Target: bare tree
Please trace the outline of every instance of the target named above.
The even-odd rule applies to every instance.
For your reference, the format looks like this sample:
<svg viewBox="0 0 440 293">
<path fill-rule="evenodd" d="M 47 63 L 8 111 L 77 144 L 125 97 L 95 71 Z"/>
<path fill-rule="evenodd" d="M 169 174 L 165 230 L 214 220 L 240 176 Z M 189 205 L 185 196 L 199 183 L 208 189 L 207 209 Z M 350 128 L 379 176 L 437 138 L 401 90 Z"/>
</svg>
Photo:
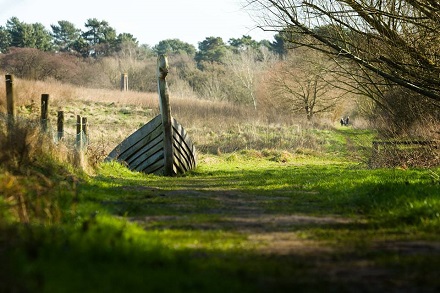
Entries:
<svg viewBox="0 0 440 293">
<path fill-rule="evenodd" d="M 311 50 L 302 50 L 296 49 L 285 58 L 272 72 L 272 77 L 270 82 L 272 91 L 278 102 L 279 107 L 292 113 L 298 113 L 305 116 L 308 120 L 312 120 L 316 114 L 328 113 L 334 109 L 339 100 L 343 98 L 347 91 L 342 89 L 344 85 L 335 86 L 336 82 L 333 76 L 334 68 L 334 64 L 324 54 L 314 54 L 311 57 Z"/>
<path fill-rule="evenodd" d="M 257 79 L 259 75 L 266 67 L 275 62 L 276 58 L 274 54 L 269 52 L 266 47 L 261 47 L 260 50 L 249 48 L 240 51 L 236 53 L 228 52 L 226 59 L 226 66 L 231 71 L 238 86 L 242 88 L 245 96 L 246 102 L 251 102 L 255 111 L 257 110 L 256 87 Z"/>
<path fill-rule="evenodd" d="M 329 54 L 340 60 L 344 58 L 379 76 L 383 79 L 428 97 L 438 103 L 440 99 L 440 36 L 438 32 L 440 28 L 440 2 L 432 0 L 337 0 L 333 1 L 321 0 L 247 0 L 248 8 L 259 12 L 259 26 L 264 30 L 276 31 L 291 36 L 287 41 L 297 45 L 304 45 Z"/>
</svg>

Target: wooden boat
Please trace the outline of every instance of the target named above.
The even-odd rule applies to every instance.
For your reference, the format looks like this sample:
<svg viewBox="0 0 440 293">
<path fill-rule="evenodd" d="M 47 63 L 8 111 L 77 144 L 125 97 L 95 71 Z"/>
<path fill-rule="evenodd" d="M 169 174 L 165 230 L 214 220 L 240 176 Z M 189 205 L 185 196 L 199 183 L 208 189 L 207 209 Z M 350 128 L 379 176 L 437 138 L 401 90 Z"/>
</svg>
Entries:
<svg viewBox="0 0 440 293">
<path fill-rule="evenodd" d="M 168 72 L 168 62 L 166 56 L 160 55 L 158 58 L 158 83 L 160 107 L 161 113 L 128 137 L 117 146 L 108 156 L 106 160 L 116 160 L 127 165 L 129 169 L 149 173 L 170 176 L 184 173 L 196 167 L 196 150 L 186 131 L 170 114 L 169 96 L 166 81 L 166 76 Z"/>
</svg>

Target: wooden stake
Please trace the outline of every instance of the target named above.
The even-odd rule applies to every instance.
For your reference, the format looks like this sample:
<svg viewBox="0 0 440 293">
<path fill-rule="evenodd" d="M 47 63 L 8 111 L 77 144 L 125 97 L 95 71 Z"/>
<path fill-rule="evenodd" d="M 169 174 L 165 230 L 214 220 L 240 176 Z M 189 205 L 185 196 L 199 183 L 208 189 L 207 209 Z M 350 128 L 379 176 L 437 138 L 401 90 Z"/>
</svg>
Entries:
<svg viewBox="0 0 440 293">
<path fill-rule="evenodd" d="M 13 82 L 14 78 L 12 75 L 5 75 L 6 85 L 6 92 L 7 112 L 7 124 L 8 132 L 11 133 L 14 124 L 16 111 L 15 110 L 15 97 L 14 86 Z"/>
<path fill-rule="evenodd" d="M 172 135 L 171 112 L 169 100 L 169 96 L 166 78 L 169 69 L 168 62 L 166 55 L 159 55 L 157 62 L 158 87 L 159 95 L 159 102 L 161 114 L 164 133 L 164 175 L 169 176 L 174 175 L 173 164 L 173 139 Z"/>
<path fill-rule="evenodd" d="M 87 117 L 82 117 L 81 121 L 82 127 L 82 132 L 84 136 L 85 141 L 82 142 L 86 144 L 88 143 L 88 130 Z"/>
<path fill-rule="evenodd" d="M 128 75 L 127 73 L 123 73 L 122 75 L 121 73 L 121 91 L 128 91 Z"/>
<path fill-rule="evenodd" d="M 82 136 L 83 138 L 82 129 L 82 117 L 79 115 L 77 115 L 77 128 L 76 132 L 77 136 L 76 141 L 76 149 L 74 153 L 75 155 L 75 163 L 77 167 L 83 168 L 84 166 L 84 162 L 83 145 L 83 141 Z"/>
<path fill-rule="evenodd" d="M 57 122 L 57 136 L 59 141 L 63 139 L 64 135 L 64 112 L 62 111 L 58 111 Z"/>
<path fill-rule="evenodd" d="M 76 137 L 76 141 L 77 149 L 80 150 L 81 150 L 83 145 L 82 138 L 82 117 L 79 115 L 77 115 L 77 120 Z"/>
<path fill-rule="evenodd" d="M 48 120 L 48 108 L 49 98 L 49 94 L 42 94 L 41 97 L 41 119 L 40 121 L 42 129 L 43 132 L 47 132 Z"/>
</svg>

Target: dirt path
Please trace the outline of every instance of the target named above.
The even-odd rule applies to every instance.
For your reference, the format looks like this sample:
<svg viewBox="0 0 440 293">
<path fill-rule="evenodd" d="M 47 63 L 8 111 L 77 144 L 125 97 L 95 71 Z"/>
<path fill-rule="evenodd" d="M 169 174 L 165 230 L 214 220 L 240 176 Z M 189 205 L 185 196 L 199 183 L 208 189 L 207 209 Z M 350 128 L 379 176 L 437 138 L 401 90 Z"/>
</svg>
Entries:
<svg viewBox="0 0 440 293">
<path fill-rule="evenodd" d="M 275 200 L 287 203 L 288 197 L 280 196 L 258 196 L 246 194 L 238 191 L 188 190 L 167 191 L 155 190 L 155 196 L 163 199 L 162 204 L 171 210 L 185 210 L 189 213 L 166 215 L 144 216 L 131 217 L 131 220 L 139 223 L 147 229 L 154 228 L 159 222 L 162 229 L 214 230 L 237 232 L 246 235 L 248 240 L 256 246 L 255 253 L 284 261 L 299 262 L 308 267 L 309 275 L 323 276 L 329 283 L 342 284 L 347 292 L 399 292 L 403 291 L 422 292 L 433 292 L 438 284 L 434 271 L 421 272 L 412 272 L 412 262 L 416 262 L 414 267 L 416 271 L 420 268 L 415 260 L 420 259 L 422 264 L 431 258 L 440 259 L 440 243 L 420 241 L 406 241 L 371 238 L 371 227 L 364 218 L 346 218 L 334 215 L 320 215 L 292 214 L 269 211 L 266 203 Z M 347 235 L 358 233 L 361 237 L 366 229 L 367 239 L 344 239 Z M 311 237 L 308 233 L 309 229 L 318 229 L 321 234 L 329 233 L 329 237 L 321 236 Z M 206 220 L 201 221 L 191 217 L 198 212 L 207 215 Z M 210 200 L 210 204 L 200 212 L 199 203 Z M 338 232 L 341 232 L 341 239 L 337 239 Z M 365 287 L 360 290 L 359 284 Z"/>
</svg>

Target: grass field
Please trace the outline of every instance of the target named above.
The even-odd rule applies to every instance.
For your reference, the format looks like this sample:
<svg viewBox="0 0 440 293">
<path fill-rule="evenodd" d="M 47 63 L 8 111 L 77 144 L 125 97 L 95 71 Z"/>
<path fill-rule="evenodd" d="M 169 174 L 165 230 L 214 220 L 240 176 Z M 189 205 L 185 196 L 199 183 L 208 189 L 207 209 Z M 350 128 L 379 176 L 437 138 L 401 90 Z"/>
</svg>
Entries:
<svg viewBox="0 0 440 293">
<path fill-rule="evenodd" d="M 440 288 L 437 271 L 440 260 L 439 228 L 440 184 L 433 174 L 440 170 L 369 169 L 353 161 L 299 154 L 272 152 L 245 151 L 224 155 L 201 155 L 198 169 L 182 177 L 168 178 L 131 172 L 115 162 L 102 165 L 95 176 L 84 178 L 75 188 L 76 199 L 72 201 L 62 221 L 55 225 L 11 226 L 4 237 L 16 236 L 15 241 L 7 241 L 5 260 L 12 270 L 5 272 L 7 279 L 3 284 L 16 291 L 51 292 L 270 292 L 295 290 L 301 292 L 356 292 L 401 291 L 434 292 Z"/>
<path fill-rule="evenodd" d="M 440 168 L 370 168 L 368 163 L 375 131 L 355 129 L 350 127 L 304 128 L 293 123 L 279 124 L 266 124 L 250 119 L 237 125 L 232 120 L 216 118 L 216 123 L 203 125 L 181 110 L 183 122 L 199 149 L 198 167 L 185 175 L 171 178 L 132 172 L 116 162 L 100 163 L 87 173 L 75 169 L 68 164 L 31 152 L 26 163 L 32 166 L 22 171 L 12 159 L 10 170 L 3 166 L 0 178 L 0 292 L 439 292 L 438 269 L 440 262 Z M 118 103 L 108 100 L 103 104 L 95 101 L 75 102 L 70 111 L 92 107 L 95 121 L 115 121 L 122 126 L 117 135 L 123 137 L 142 124 L 149 106 Z M 97 158 L 113 145 L 97 146 L 98 142 L 92 140 L 93 149 L 88 151 Z M 214 103 L 203 108 L 204 116 L 228 107 L 224 105 Z M 113 137 L 109 140 L 115 143 L 119 138 Z M 0 139 L 2 146 L 9 141 Z M 6 155 L 0 161 L 5 165 Z"/>
</svg>

